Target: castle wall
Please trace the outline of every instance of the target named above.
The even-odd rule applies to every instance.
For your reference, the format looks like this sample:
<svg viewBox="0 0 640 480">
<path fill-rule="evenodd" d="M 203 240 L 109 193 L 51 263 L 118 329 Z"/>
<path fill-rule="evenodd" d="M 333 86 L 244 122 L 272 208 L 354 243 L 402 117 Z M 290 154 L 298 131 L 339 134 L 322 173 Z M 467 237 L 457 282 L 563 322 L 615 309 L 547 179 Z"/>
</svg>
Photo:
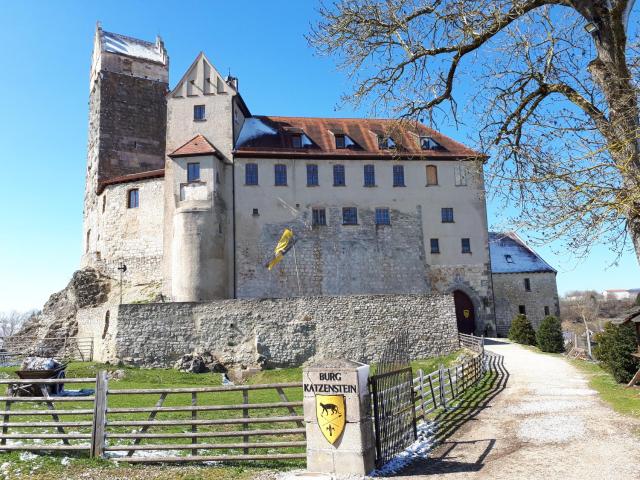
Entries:
<svg viewBox="0 0 640 480">
<path fill-rule="evenodd" d="M 164 220 L 163 212 L 164 178 L 158 178 L 107 186 L 102 193 L 96 197 L 95 207 L 85 221 L 91 229 L 89 235 L 90 241 L 83 257 L 83 264 L 97 267 L 104 273 L 115 279 L 119 279 L 120 274 L 117 268 L 122 261 L 128 268 L 122 277 L 126 287 L 147 285 L 149 288 L 145 298 L 137 298 L 137 300 L 152 300 L 160 290 L 162 275 L 161 269 L 163 252 L 163 239 L 161 233 Z M 139 208 L 131 208 L 127 207 L 128 193 L 132 189 L 139 189 Z"/>
<path fill-rule="evenodd" d="M 497 328 L 497 333 L 501 336 L 507 336 L 512 320 L 519 312 L 519 305 L 525 305 L 526 314 L 536 331 L 545 316 L 545 306 L 548 307 L 551 315 L 559 316 L 559 301 L 556 280 L 556 274 L 552 272 L 531 272 L 527 273 L 515 273 L 493 274 L 493 284 L 495 300 L 495 312 Z M 525 290 L 525 277 L 530 280 L 530 291 Z"/>
<path fill-rule="evenodd" d="M 332 295 L 382 293 L 426 293 L 431 291 L 450 292 L 458 285 L 472 289 L 480 308 L 483 322 L 492 322 L 490 274 L 486 215 L 482 174 L 475 171 L 472 162 L 464 162 L 469 171 L 467 185 L 455 186 L 455 169 L 461 166 L 461 162 L 338 160 L 249 159 L 235 159 L 236 202 L 237 294 L 239 298 L 302 295 Z M 298 240 L 294 248 L 274 270 L 269 271 L 263 266 L 272 256 L 275 245 L 285 226 L 292 227 Z M 244 185 L 246 163 L 257 163 L 259 167 L 259 186 Z M 274 164 L 287 165 L 288 185 L 284 187 L 274 186 Z M 342 225 L 342 207 L 358 207 L 358 225 Z M 376 187 L 363 187 L 363 164 L 375 164 Z M 319 165 L 319 186 L 306 186 L 306 167 L 308 163 Z M 333 187 L 333 164 L 345 165 L 346 187 Z M 392 168 L 393 164 L 403 164 L 405 172 L 405 187 L 393 187 Z M 391 225 L 375 226 L 375 207 L 390 208 Z M 311 228 L 312 208 L 326 208 L 327 225 Z M 438 165 L 438 185 L 426 186 L 425 165 Z M 441 223 L 441 208 L 454 208 L 454 223 Z M 462 253 L 461 238 L 470 238 L 472 253 Z M 439 238 L 440 253 L 431 253 L 430 238 Z"/>
<path fill-rule="evenodd" d="M 345 358 L 367 362 L 376 361 L 388 342 L 404 332 L 408 333 L 412 341 L 410 354 L 414 359 L 449 353 L 458 348 L 456 323 L 452 296 L 446 295 L 383 295 L 379 296 L 311 297 L 259 300 L 222 300 L 204 303 L 166 303 L 121 305 L 117 314 L 111 313 L 111 322 L 117 318 L 117 325 L 110 326 L 113 337 L 106 337 L 105 342 L 114 342 L 112 347 L 101 347 L 102 352 L 115 352 L 114 357 L 99 360 L 121 360 L 130 364 L 167 367 L 184 354 L 196 351 L 210 351 L 228 363 L 247 366 L 262 364 L 275 367 L 297 366 L 313 358 Z M 95 321 L 96 337 L 103 335 L 104 324 Z"/>
</svg>

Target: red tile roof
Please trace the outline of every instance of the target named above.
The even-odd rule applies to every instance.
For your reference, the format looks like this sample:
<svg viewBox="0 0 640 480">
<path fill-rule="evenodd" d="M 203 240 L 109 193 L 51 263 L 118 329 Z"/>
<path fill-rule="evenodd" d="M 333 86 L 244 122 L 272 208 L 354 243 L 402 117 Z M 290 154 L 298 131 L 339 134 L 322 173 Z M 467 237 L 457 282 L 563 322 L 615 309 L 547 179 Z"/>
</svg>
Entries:
<svg viewBox="0 0 640 480">
<path fill-rule="evenodd" d="M 157 169 L 144 172 L 135 173 L 131 174 L 123 175 L 105 180 L 99 181 L 98 185 L 97 194 L 100 195 L 106 186 L 111 185 L 131 182 L 164 177 L 164 169 Z"/>
<path fill-rule="evenodd" d="M 387 119 L 356 119 L 262 116 L 252 116 L 253 123 L 243 128 L 252 129 L 247 134 L 241 133 L 234 155 L 240 157 L 319 157 L 364 159 L 369 158 L 426 158 L 446 160 L 487 157 L 420 123 Z M 302 148 L 293 148 L 291 141 L 292 134 L 303 132 L 313 144 Z M 335 134 L 347 134 L 357 145 L 350 148 L 336 149 Z M 430 137 L 443 147 L 437 150 L 422 150 L 419 140 L 421 136 Z M 398 147 L 390 150 L 378 149 L 378 135 L 390 136 Z"/>
<path fill-rule="evenodd" d="M 222 158 L 224 157 L 215 146 L 202 135 L 198 134 L 186 143 L 168 155 L 172 157 L 187 156 L 208 155 L 212 154 Z"/>
</svg>

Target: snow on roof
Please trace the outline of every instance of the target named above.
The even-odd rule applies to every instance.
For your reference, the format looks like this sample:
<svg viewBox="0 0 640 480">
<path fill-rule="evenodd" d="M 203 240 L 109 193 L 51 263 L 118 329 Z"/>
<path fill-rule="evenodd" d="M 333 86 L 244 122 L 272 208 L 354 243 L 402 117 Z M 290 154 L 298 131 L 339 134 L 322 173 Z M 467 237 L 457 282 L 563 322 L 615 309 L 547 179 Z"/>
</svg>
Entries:
<svg viewBox="0 0 640 480">
<path fill-rule="evenodd" d="M 497 232 L 489 232 L 489 245 L 492 273 L 514 273 L 537 272 L 557 272 L 548 264 L 534 251 L 516 234 L 512 232 L 501 233 Z"/>
<path fill-rule="evenodd" d="M 238 147 L 249 141 L 264 135 L 277 135 L 278 131 L 264 123 L 260 118 L 250 117 L 245 120 L 241 131 L 238 137 L 237 144 Z"/>
<path fill-rule="evenodd" d="M 101 31 L 101 39 L 103 51 L 127 55 L 160 63 L 165 63 L 165 56 L 162 45 L 159 41 L 153 43 L 114 33 L 111 32 Z"/>
</svg>

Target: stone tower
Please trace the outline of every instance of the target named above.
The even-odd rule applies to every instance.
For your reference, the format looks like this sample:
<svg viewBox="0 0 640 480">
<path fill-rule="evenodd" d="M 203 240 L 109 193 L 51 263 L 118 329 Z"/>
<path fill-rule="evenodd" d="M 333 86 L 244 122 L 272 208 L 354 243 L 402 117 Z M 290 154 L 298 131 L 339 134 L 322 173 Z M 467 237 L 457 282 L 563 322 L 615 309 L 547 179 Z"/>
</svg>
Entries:
<svg viewBox="0 0 640 480">
<path fill-rule="evenodd" d="M 111 271 L 118 259 L 107 258 L 101 253 L 100 234 L 105 222 L 101 216 L 106 198 L 101 198 L 105 187 L 134 178 L 161 175 L 165 161 L 166 123 L 167 114 L 166 95 L 168 88 L 168 57 L 163 43 L 159 37 L 152 43 L 105 31 L 98 24 L 96 29 L 90 76 L 89 125 L 87 165 L 83 221 L 84 246 L 82 265 L 101 266 Z"/>
</svg>

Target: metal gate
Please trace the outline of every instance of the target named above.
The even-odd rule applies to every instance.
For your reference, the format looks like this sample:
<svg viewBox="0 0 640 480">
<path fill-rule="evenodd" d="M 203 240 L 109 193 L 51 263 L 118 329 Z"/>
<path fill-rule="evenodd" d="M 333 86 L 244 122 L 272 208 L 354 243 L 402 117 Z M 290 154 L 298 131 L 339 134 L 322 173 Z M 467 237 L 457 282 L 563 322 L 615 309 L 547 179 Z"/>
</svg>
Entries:
<svg viewBox="0 0 640 480">
<path fill-rule="evenodd" d="M 376 466 L 381 467 L 399 453 L 414 442 L 417 438 L 413 376 L 408 353 L 409 346 L 408 337 L 401 337 L 390 343 L 385 350 L 375 372 L 369 379 L 375 432 L 376 460 Z"/>
</svg>

